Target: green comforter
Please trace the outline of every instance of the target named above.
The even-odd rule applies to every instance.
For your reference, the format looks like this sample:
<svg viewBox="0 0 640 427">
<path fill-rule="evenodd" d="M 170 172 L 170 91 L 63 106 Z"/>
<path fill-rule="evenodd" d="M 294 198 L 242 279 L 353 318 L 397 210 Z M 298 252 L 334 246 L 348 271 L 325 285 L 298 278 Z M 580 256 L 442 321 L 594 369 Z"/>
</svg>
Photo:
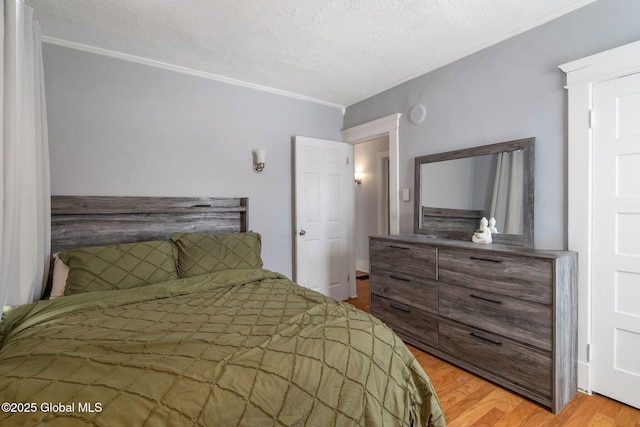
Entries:
<svg viewBox="0 0 640 427">
<path fill-rule="evenodd" d="M 134 289 L 85 293 L 20 307 L 9 312 L 0 328 L 0 425 L 45 425 L 162 426 L 166 425 L 243 426 L 439 426 L 445 423 L 436 395 L 421 367 L 395 334 L 375 318 L 344 303 L 340 303 L 299 286 L 280 275 L 264 270 L 232 270 L 185 279 L 169 281 Z"/>
</svg>

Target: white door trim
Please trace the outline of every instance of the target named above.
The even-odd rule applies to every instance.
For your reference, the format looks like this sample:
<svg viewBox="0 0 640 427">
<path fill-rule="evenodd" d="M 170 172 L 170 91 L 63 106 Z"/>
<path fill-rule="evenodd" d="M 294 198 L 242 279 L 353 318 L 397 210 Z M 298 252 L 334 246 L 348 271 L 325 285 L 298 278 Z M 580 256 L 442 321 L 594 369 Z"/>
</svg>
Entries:
<svg viewBox="0 0 640 427">
<path fill-rule="evenodd" d="M 346 129 L 341 132 L 343 141 L 352 145 L 367 140 L 386 135 L 388 135 L 389 141 L 389 211 L 390 234 L 399 234 L 400 227 L 399 220 L 400 219 L 399 212 L 399 124 L 401 113 L 395 113 L 388 116 Z"/>
<path fill-rule="evenodd" d="M 591 342 L 592 265 L 591 260 L 592 255 L 593 209 L 592 205 L 593 195 L 592 179 L 593 175 L 593 144 L 590 127 L 592 100 L 592 88 L 595 83 L 620 77 L 640 71 L 640 41 L 561 65 L 559 66 L 567 75 L 568 103 L 568 245 L 570 250 L 577 251 L 579 255 L 578 312 L 578 389 L 591 394 L 589 353 L 588 348 Z"/>
</svg>

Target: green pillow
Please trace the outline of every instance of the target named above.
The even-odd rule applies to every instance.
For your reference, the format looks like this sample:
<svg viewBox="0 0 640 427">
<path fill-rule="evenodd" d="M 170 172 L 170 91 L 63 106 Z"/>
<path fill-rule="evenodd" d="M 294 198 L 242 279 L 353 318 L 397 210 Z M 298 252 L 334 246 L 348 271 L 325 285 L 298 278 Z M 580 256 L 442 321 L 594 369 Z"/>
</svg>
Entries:
<svg viewBox="0 0 640 427">
<path fill-rule="evenodd" d="M 191 277 L 218 271 L 233 269 L 260 269 L 263 265 L 261 257 L 261 235 L 252 231 L 244 233 L 234 233 L 215 235 L 206 235 L 183 233 L 173 235 L 171 239 L 177 248 L 178 258 L 178 269 L 182 277 Z"/>
<path fill-rule="evenodd" d="M 106 290 L 125 289 L 178 278 L 173 246 L 169 240 L 163 241 L 152 241 L 106 246 L 100 246 L 68 250 L 60 253 L 59 258 L 70 268 L 64 294 L 68 295 L 85 292 Z"/>
</svg>

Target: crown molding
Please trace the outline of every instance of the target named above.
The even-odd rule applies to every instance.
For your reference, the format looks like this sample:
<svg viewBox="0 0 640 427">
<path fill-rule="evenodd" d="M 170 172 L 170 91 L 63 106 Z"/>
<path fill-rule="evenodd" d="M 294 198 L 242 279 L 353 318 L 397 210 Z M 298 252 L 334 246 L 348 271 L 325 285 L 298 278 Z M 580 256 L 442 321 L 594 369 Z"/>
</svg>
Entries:
<svg viewBox="0 0 640 427">
<path fill-rule="evenodd" d="M 344 116 L 345 110 L 345 106 L 314 98 L 278 89 L 252 83 L 234 79 L 194 69 L 128 54 L 111 50 L 69 41 L 47 36 L 42 36 L 42 42 L 109 57 L 176 72 L 216 81 L 282 96 L 340 109 Z"/>
</svg>

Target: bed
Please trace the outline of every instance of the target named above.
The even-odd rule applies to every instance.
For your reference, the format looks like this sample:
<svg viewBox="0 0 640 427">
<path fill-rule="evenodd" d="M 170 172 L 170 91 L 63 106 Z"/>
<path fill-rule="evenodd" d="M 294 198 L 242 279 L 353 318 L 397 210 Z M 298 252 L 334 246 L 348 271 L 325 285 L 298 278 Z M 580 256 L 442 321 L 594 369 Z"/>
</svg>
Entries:
<svg viewBox="0 0 640 427">
<path fill-rule="evenodd" d="M 262 268 L 260 234 L 247 230 L 247 199 L 54 197 L 52 201 L 52 247 L 66 268 L 66 283 L 62 292 L 52 283 L 52 299 L 9 309 L 0 328 L 0 425 L 112 425 L 291 426 L 444 426 L 444 416 L 429 379 L 402 341 L 387 326 L 368 314 L 293 283 L 285 276 Z"/>
</svg>

